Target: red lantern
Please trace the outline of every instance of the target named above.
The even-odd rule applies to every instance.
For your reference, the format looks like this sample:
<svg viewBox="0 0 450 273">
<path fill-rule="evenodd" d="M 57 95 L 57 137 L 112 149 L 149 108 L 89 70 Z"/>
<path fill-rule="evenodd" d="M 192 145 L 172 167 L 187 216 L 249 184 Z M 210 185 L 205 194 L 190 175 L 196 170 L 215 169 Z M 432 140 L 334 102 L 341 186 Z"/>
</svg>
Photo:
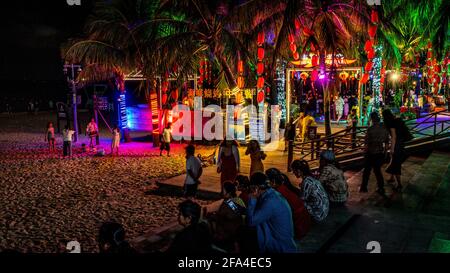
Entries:
<svg viewBox="0 0 450 273">
<path fill-rule="evenodd" d="M 312 66 L 317 66 L 318 64 L 318 56 L 317 55 L 313 55 L 311 61 Z"/>
<path fill-rule="evenodd" d="M 297 49 L 295 44 L 293 43 L 291 44 L 290 45 L 290 49 L 292 53 L 295 53 Z"/>
<path fill-rule="evenodd" d="M 435 77 L 435 83 L 439 84 L 441 80 L 439 76 L 437 74 Z"/>
<path fill-rule="evenodd" d="M 239 73 L 243 73 L 244 69 L 244 65 L 242 60 L 239 60 L 238 63 L 238 71 Z"/>
<path fill-rule="evenodd" d="M 431 66 L 431 61 L 429 60 L 426 61 L 427 66 Z"/>
<path fill-rule="evenodd" d="M 365 67 L 365 71 L 367 71 L 367 72 L 371 70 L 373 66 L 373 62 L 370 61 L 366 63 Z"/>
<path fill-rule="evenodd" d="M 262 62 L 258 62 L 257 65 L 257 74 L 259 75 L 263 74 L 264 70 L 264 64 Z"/>
<path fill-rule="evenodd" d="M 258 91 L 257 97 L 257 101 L 258 103 L 262 103 L 264 100 L 265 94 L 264 96 L 264 91 L 260 91 L 259 93 Z"/>
<path fill-rule="evenodd" d="M 362 77 L 361 78 L 360 82 L 363 84 L 367 83 L 368 79 L 369 79 L 369 75 L 368 73 L 364 73 Z"/>
<path fill-rule="evenodd" d="M 294 21 L 295 29 L 298 29 L 296 30 L 300 29 L 301 25 L 300 20 L 296 18 Z"/>
<path fill-rule="evenodd" d="M 237 80 L 238 87 L 239 89 L 243 89 L 245 84 L 245 82 L 244 77 L 240 76 L 239 76 Z"/>
<path fill-rule="evenodd" d="M 203 66 L 201 67 L 205 66 L 206 63 L 205 60 L 201 60 L 200 62 L 200 66 Z"/>
<path fill-rule="evenodd" d="M 367 52 L 371 50 L 373 50 L 373 45 L 372 41 L 368 40 L 367 40 L 364 47 L 364 50 Z"/>
<path fill-rule="evenodd" d="M 306 36 L 312 36 L 314 33 L 312 30 L 306 27 L 304 27 L 303 30 L 303 34 Z"/>
<path fill-rule="evenodd" d="M 429 41 L 427 45 L 428 49 L 431 49 L 432 47 L 432 43 L 430 42 Z"/>
<path fill-rule="evenodd" d="M 374 23 L 378 23 L 379 21 L 378 12 L 374 10 L 372 10 L 371 15 L 371 21 Z"/>
<path fill-rule="evenodd" d="M 427 53 L 427 59 L 431 59 L 432 57 L 432 51 L 429 50 Z"/>
<path fill-rule="evenodd" d="M 316 50 L 316 49 L 313 43 L 311 43 L 310 46 L 310 51 L 315 52 Z"/>
<path fill-rule="evenodd" d="M 368 59 L 373 59 L 375 56 L 375 52 L 372 48 L 372 50 L 368 51 L 367 55 Z"/>
<path fill-rule="evenodd" d="M 373 26 L 369 26 L 368 31 L 369 36 L 372 38 L 374 38 L 376 34 L 377 30 L 377 26 L 375 25 L 371 25 Z"/>
<path fill-rule="evenodd" d="M 434 66 L 434 70 L 436 73 L 440 73 L 441 71 L 441 66 L 440 65 L 436 65 Z"/>
<path fill-rule="evenodd" d="M 260 89 L 264 87 L 264 77 L 259 77 L 257 81 L 257 88 L 258 88 Z"/>
<path fill-rule="evenodd" d="M 201 75 L 203 75 L 205 71 L 203 67 L 200 67 L 199 71 Z"/>
<path fill-rule="evenodd" d="M 264 48 L 260 47 L 259 47 L 257 51 L 258 56 L 258 60 L 260 60 L 264 59 L 264 52 L 265 54 Z"/>
<path fill-rule="evenodd" d="M 384 77 L 385 76 L 385 72 L 386 72 L 385 68 L 381 68 L 381 69 L 380 73 L 381 71 L 381 76 Z"/>
<path fill-rule="evenodd" d="M 288 39 L 290 44 L 293 44 L 295 40 L 295 36 L 293 34 L 289 33 L 288 35 Z"/>
<path fill-rule="evenodd" d="M 257 39 L 257 43 L 258 45 L 262 45 L 264 43 L 265 39 L 265 35 L 264 31 L 262 31 L 258 33 Z"/>
<path fill-rule="evenodd" d="M 318 71 L 314 69 L 311 73 L 311 79 L 313 82 L 317 80 L 318 78 Z"/>
<path fill-rule="evenodd" d="M 293 58 L 296 60 L 298 60 L 300 57 L 298 52 L 296 52 L 293 54 Z"/>
<path fill-rule="evenodd" d="M 178 95 L 178 89 L 176 89 L 172 91 L 171 97 L 172 97 L 174 101 L 177 101 L 179 93 Z"/>
<path fill-rule="evenodd" d="M 167 94 L 163 94 L 162 99 L 162 103 L 163 105 L 166 104 L 167 100 Z"/>
</svg>

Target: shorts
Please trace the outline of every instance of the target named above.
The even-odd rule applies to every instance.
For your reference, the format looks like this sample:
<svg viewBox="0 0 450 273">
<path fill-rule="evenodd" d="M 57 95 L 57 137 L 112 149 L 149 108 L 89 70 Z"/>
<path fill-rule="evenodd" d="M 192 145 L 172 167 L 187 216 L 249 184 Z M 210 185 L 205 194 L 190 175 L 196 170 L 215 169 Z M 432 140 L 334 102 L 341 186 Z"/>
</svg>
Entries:
<svg viewBox="0 0 450 273">
<path fill-rule="evenodd" d="M 165 150 L 170 151 L 170 143 L 162 142 L 160 146 L 160 150 L 162 151 Z"/>
<path fill-rule="evenodd" d="M 195 197 L 196 193 L 197 195 L 198 184 L 185 184 L 184 189 L 184 193 L 185 197 Z"/>
</svg>

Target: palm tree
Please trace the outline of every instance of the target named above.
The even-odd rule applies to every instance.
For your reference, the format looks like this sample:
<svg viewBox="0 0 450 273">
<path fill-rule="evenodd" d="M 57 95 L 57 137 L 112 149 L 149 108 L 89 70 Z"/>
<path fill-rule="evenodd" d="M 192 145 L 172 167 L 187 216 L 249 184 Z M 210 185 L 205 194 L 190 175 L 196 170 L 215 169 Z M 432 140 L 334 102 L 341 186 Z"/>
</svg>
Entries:
<svg viewBox="0 0 450 273">
<path fill-rule="evenodd" d="M 146 97 L 150 97 L 149 90 L 154 93 L 155 89 L 151 89 L 151 83 L 155 76 L 155 71 L 150 69 L 158 59 L 150 54 L 155 46 L 149 41 L 154 41 L 158 34 L 154 28 L 145 28 L 150 24 L 156 25 L 155 19 L 156 11 L 159 6 L 159 1 L 155 0 L 144 1 L 140 0 L 116 0 L 109 3 L 100 0 L 95 4 L 94 13 L 88 20 L 85 27 L 85 36 L 81 38 L 75 38 L 68 41 L 62 48 L 63 59 L 67 62 L 74 63 L 82 63 L 84 67 L 83 72 L 79 75 L 79 79 L 83 78 L 86 83 L 107 80 L 117 77 L 121 78 L 126 73 L 137 69 L 142 71 L 146 80 L 141 87 L 146 93 Z M 153 131 L 157 131 L 158 123 L 153 121 Z M 153 108 L 158 104 L 151 104 Z"/>
</svg>

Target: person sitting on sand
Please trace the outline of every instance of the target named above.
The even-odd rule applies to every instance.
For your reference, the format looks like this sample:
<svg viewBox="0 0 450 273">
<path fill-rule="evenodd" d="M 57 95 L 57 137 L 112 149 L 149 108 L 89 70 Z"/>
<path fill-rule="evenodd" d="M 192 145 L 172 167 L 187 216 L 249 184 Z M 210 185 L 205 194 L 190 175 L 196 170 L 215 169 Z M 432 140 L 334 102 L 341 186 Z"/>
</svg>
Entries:
<svg viewBox="0 0 450 273">
<path fill-rule="evenodd" d="M 243 201 L 236 195 L 236 184 L 230 181 L 225 181 L 223 187 L 224 198 L 217 208 L 207 206 L 206 217 L 209 221 L 213 234 L 215 245 L 229 252 L 237 252 L 237 238 L 238 232 L 244 223 L 245 207 L 246 207 Z"/>
<path fill-rule="evenodd" d="M 201 206 L 192 200 L 184 200 L 179 206 L 178 223 L 185 228 L 177 234 L 167 251 L 168 253 L 183 254 L 209 254 L 212 250 L 212 239 L 207 224 L 203 222 L 200 222 L 201 210 Z"/>
<path fill-rule="evenodd" d="M 98 244 L 100 253 L 115 254 L 132 254 L 136 253 L 136 252 L 125 239 L 125 231 L 122 225 L 118 223 L 114 222 L 107 222 L 102 224 L 99 231 L 98 240 Z"/>
</svg>

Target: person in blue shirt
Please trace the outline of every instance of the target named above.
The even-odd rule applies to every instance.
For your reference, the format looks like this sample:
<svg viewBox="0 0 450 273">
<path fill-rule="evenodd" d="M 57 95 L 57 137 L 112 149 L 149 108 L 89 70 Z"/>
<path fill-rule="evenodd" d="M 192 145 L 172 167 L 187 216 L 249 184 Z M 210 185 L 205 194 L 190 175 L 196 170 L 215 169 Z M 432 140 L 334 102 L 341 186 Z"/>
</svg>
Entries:
<svg viewBox="0 0 450 273">
<path fill-rule="evenodd" d="M 264 173 L 256 172 L 251 176 L 250 183 L 250 197 L 247 209 L 247 217 L 248 225 L 256 227 L 259 250 L 260 253 L 292 253 L 298 251 L 294 239 L 294 234 L 292 213 L 288 203 L 276 190 L 270 188 L 268 178 Z"/>
</svg>

